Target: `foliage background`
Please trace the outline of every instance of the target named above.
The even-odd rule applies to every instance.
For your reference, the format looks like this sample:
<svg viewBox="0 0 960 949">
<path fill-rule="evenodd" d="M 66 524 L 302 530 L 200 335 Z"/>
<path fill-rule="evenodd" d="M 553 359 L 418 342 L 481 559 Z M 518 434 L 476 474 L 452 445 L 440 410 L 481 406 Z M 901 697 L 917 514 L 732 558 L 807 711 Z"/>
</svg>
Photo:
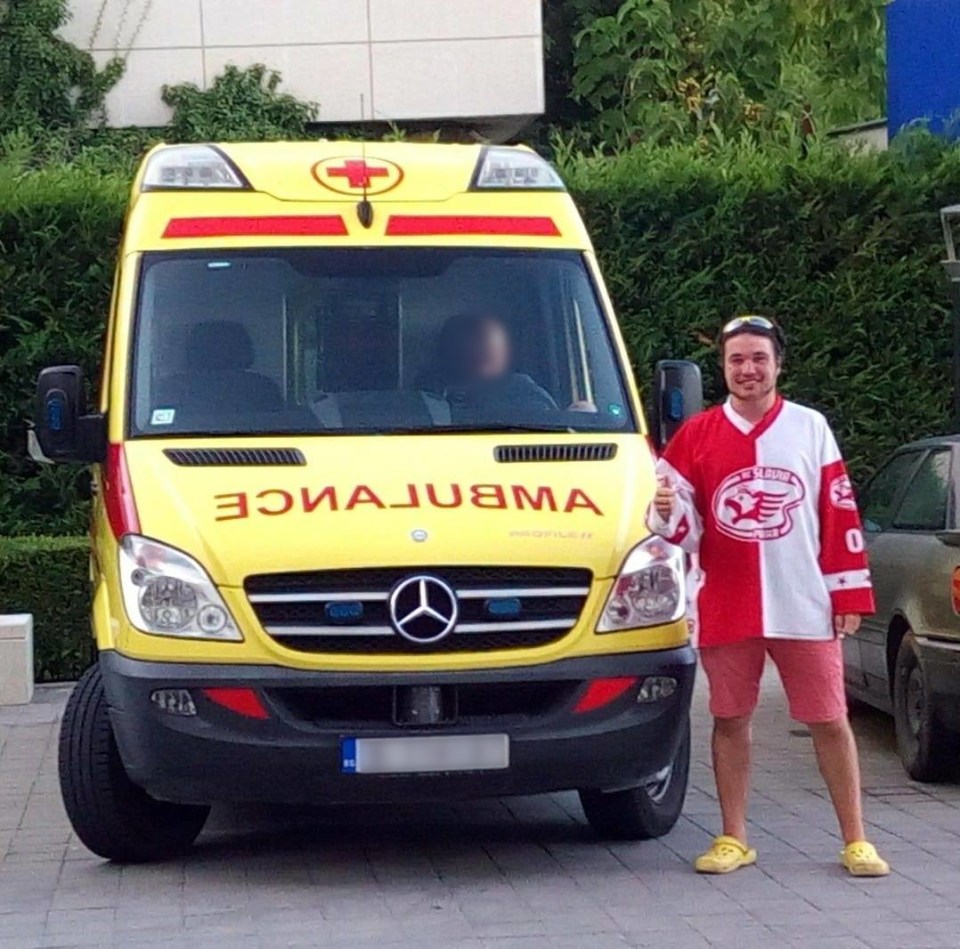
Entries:
<svg viewBox="0 0 960 949">
<path fill-rule="evenodd" d="M 956 200 L 960 189 L 960 151 L 920 134 L 892 153 L 852 156 L 830 145 L 817 145 L 806 153 L 734 142 L 706 155 L 680 146 L 639 145 L 615 157 L 560 154 L 558 158 L 594 238 L 642 386 L 658 358 L 690 356 L 701 361 L 712 397 L 718 395 L 712 339 L 718 325 L 737 311 L 762 309 L 779 315 L 792 341 L 784 384 L 789 394 L 823 409 L 834 422 L 855 476 L 862 479 L 885 453 L 903 440 L 943 430 L 949 423 L 951 338 L 946 284 L 938 264 L 942 248 L 937 209 Z M 112 273 L 112 258 L 122 221 L 126 180 L 83 169 L 5 170 L 0 177 L 0 535 L 79 532 L 85 523 L 85 474 L 68 468 L 40 469 L 23 457 L 25 422 L 32 414 L 32 382 L 42 365 L 78 361 L 96 381 Z"/>
<path fill-rule="evenodd" d="M 960 152 L 921 133 L 886 155 L 847 155 L 819 139 L 832 126 L 881 116 L 884 94 L 882 0 L 544 0 L 547 115 L 528 135 L 553 152 L 590 226 L 642 386 L 658 357 L 693 356 L 702 364 L 710 398 L 720 395 L 712 339 L 718 325 L 736 311 L 763 309 L 778 314 L 791 336 L 785 387 L 789 395 L 824 409 L 835 425 L 855 476 L 862 480 L 894 444 L 948 427 L 950 326 L 936 211 L 960 193 Z M 38 678 L 75 677 L 90 660 L 85 540 L 29 534 L 82 534 L 87 520 L 87 475 L 78 469 L 37 467 L 23 457 L 36 373 L 44 365 L 79 361 L 95 388 L 113 265 L 130 175 L 144 150 L 155 142 L 315 137 L 323 108 L 283 94 L 280 75 L 265 66 L 228 70 L 204 92 L 186 83 L 162 89 L 173 118 L 165 129 L 105 129 L 103 99 L 124 72 L 123 55 L 98 68 L 90 55 L 58 39 L 67 0 L 0 0 L 0 611 L 29 610 L 36 616 Z M 375 136 L 378 130 L 353 128 L 335 134 Z"/>
<path fill-rule="evenodd" d="M 30 612 L 34 618 L 35 675 L 38 681 L 77 678 L 91 663 L 94 651 L 89 622 L 89 553 L 86 538 L 31 537 L 27 538 L 0 538 L 0 613 Z"/>
</svg>

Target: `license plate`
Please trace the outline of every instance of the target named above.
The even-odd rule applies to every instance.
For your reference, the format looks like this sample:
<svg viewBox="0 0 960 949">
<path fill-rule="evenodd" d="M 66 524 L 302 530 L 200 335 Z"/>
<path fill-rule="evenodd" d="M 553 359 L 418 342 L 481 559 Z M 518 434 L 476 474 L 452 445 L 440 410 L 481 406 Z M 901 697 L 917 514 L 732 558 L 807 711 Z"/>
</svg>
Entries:
<svg viewBox="0 0 960 949">
<path fill-rule="evenodd" d="M 493 770 L 506 769 L 509 765 L 509 736 L 500 734 L 488 735 L 446 736 L 416 736 L 396 738 L 343 738 L 341 744 L 342 773 L 383 774 L 434 773 Z"/>
</svg>

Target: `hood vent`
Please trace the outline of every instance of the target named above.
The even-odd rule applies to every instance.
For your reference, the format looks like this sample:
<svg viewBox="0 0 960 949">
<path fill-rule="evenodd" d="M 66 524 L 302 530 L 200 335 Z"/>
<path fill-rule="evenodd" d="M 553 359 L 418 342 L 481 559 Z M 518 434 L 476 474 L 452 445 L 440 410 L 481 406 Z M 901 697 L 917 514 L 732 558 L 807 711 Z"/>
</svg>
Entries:
<svg viewBox="0 0 960 949">
<path fill-rule="evenodd" d="M 494 450 L 495 461 L 503 463 L 529 462 L 598 461 L 612 460 L 616 455 L 618 446 L 614 443 L 595 443 L 567 444 L 542 445 L 530 444 L 497 446 Z"/>
<path fill-rule="evenodd" d="M 165 449 L 163 454 L 176 465 L 193 467 L 230 466 L 306 466 L 306 460 L 301 450 L 290 448 L 208 448 L 198 449 L 186 448 L 184 449 Z"/>
</svg>

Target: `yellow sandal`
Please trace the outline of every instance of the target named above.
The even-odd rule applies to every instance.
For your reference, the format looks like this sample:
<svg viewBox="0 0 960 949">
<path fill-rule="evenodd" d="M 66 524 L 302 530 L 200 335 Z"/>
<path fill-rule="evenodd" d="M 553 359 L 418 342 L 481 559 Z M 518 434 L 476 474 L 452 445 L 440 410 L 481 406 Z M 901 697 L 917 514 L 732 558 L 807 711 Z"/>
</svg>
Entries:
<svg viewBox="0 0 960 949">
<path fill-rule="evenodd" d="M 890 868 L 887 862 L 880 857 L 873 845 L 866 841 L 856 841 L 847 845 L 841 853 L 841 862 L 851 875 L 859 877 L 881 877 L 889 874 Z"/>
<path fill-rule="evenodd" d="M 757 856 L 756 850 L 748 847 L 736 838 L 728 835 L 720 835 L 715 838 L 710 848 L 703 854 L 697 858 L 694 865 L 697 872 L 708 874 L 719 874 L 728 873 L 756 862 Z"/>
</svg>

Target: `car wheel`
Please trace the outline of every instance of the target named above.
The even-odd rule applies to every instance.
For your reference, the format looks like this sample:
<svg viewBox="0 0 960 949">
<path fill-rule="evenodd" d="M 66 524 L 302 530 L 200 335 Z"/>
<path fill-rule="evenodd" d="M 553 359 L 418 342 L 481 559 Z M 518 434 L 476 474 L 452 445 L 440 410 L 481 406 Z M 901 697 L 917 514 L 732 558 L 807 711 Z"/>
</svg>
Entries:
<svg viewBox="0 0 960 949">
<path fill-rule="evenodd" d="M 593 789 L 580 791 L 579 796 L 586 818 L 597 835 L 607 839 L 626 840 L 641 840 L 661 837 L 672 829 L 680 816 L 685 798 L 689 774 L 691 745 L 689 719 L 687 719 L 673 762 L 643 785 L 635 788 L 608 792 Z"/>
<path fill-rule="evenodd" d="M 902 639 L 895 663 L 894 678 L 894 716 L 898 749 L 904 768 L 912 779 L 928 782 L 943 779 L 951 764 L 954 739 L 940 724 L 936 717 L 926 676 L 920 662 L 914 636 L 908 632 Z"/>
<path fill-rule="evenodd" d="M 99 665 L 93 665 L 79 680 L 68 702 L 61 727 L 59 746 L 59 778 L 65 809 L 75 831 L 82 842 L 97 855 L 120 863 L 131 863 L 170 858 L 188 850 L 202 829 L 209 812 L 208 806 L 173 804 L 156 800 L 131 781 L 123 767 L 111 724 Z"/>
</svg>

